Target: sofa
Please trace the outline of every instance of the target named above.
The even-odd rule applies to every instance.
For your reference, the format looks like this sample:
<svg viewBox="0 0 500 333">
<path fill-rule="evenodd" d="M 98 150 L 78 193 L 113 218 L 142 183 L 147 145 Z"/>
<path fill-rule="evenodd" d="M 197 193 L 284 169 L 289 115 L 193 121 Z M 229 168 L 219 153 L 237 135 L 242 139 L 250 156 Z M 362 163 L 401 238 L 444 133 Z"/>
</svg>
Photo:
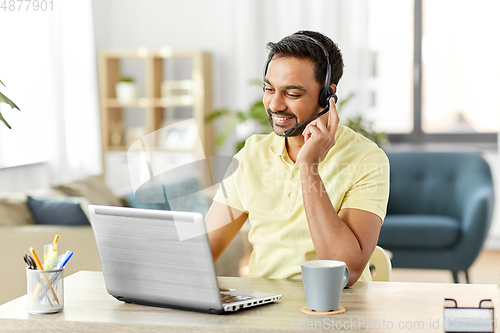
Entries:
<svg viewBox="0 0 500 333">
<path fill-rule="evenodd" d="M 29 252 L 29 248 L 33 246 L 39 257 L 43 255 L 43 245 L 53 241 L 55 234 L 59 235 L 58 252 L 63 253 L 67 250 L 73 251 L 74 255 L 65 267 L 65 277 L 81 270 L 100 271 L 101 267 L 93 232 L 88 221 L 88 204 L 130 207 L 139 207 L 143 204 L 135 199 L 132 193 L 122 197 L 114 195 L 105 184 L 101 176 L 90 176 L 72 182 L 46 188 L 31 190 L 20 193 L 12 193 L 0 194 L 0 252 L 2 256 L 0 270 L 1 281 L 0 286 L 0 305 L 26 293 L 26 266 L 23 260 L 23 255 Z M 230 276 L 238 276 L 239 268 L 239 262 L 244 254 L 242 238 L 245 237 L 239 234 L 233 241 L 222 257 L 215 263 L 217 275 Z M 210 202 L 209 198 L 205 198 L 205 206 L 200 209 L 207 210 Z M 147 208 L 159 209 L 154 207 L 142 207 Z"/>
</svg>

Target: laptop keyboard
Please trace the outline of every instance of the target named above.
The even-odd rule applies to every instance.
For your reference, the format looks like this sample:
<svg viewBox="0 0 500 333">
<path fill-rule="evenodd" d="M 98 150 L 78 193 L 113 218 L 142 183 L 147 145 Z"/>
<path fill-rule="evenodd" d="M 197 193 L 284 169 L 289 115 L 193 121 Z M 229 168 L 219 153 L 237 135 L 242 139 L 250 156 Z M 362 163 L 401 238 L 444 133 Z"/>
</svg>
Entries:
<svg viewBox="0 0 500 333">
<path fill-rule="evenodd" d="M 252 296 L 234 295 L 225 294 L 221 293 L 222 304 L 223 303 L 230 303 L 239 301 L 243 301 L 255 298 L 255 297 Z"/>
</svg>

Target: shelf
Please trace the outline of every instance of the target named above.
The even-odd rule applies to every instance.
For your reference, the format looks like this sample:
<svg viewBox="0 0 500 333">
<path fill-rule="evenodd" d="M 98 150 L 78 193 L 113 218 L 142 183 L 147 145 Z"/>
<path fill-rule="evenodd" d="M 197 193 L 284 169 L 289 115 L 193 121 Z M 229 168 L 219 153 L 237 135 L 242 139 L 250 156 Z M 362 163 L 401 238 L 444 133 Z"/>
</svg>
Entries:
<svg viewBox="0 0 500 333">
<path fill-rule="evenodd" d="M 194 106 L 194 102 L 192 101 L 172 100 L 170 100 L 165 98 L 161 98 L 159 99 L 154 99 L 154 106 L 157 107 L 190 107 Z"/>
<path fill-rule="evenodd" d="M 166 148 L 161 147 L 157 146 L 159 147 L 148 147 L 148 152 L 157 152 L 176 153 L 192 153 L 194 149 L 186 149 Z M 118 147 L 112 146 L 114 147 L 107 147 L 106 150 L 108 152 L 127 152 L 129 149 L 129 147 L 123 146 Z"/>
<path fill-rule="evenodd" d="M 104 100 L 106 107 L 113 108 L 137 107 L 145 108 L 151 106 L 153 104 L 151 99 L 145 98 L 139 98 L 136 100 L 129 103 L 123 103 L 119 102 L 116 98 L 109 98 Z"/>
<path fill-rule="evenodd" d="M 212 112 L 212 59 L 209 53 L 196 50 L 177 50 L 166 47 L 156 50 L 143 48 L 124 50 L 103 50 L 99 56 L 99 81 L 103 156 L 104 170 L 111 170 L 105 166 L 107 153 L 128 152 L 128 145 L 143 137 L 167 126 L 188 119 L 194 118 L 199 136 L 199 142 L 194 149 L 177 149 L 174 144 L 168 148 L 158 145 L 148 149 L 155 152 L 178 153 L 194 153 L 200 159 L 204 159 L 203 152 L 207 156 L 214 155 L 214 137 L 212 125 L 205 122 L 205 116 Z M 140 97 L 127 103 L 122 103 L 117 99 L 115 87 L 123 76 L 131 76 L 134 80 Z"/>
<path fill-rule="evenodd" d="M 120 108 L 135 107 L 139 108 L 154 107 L 159 107 L 163 108 L 170 107 L 193 107 L 194 105 L 193 101 L 188 102 L 180 100 L 174 100 L 174 101 L 164 98 L 155 98 L 151 99 L 145 98 L 140 98 L 136 100 L 129 103 L 123 103 L 119 102 L 116 98 L 108 98 L 104 102 L 108 108 Z"/>
</svg>

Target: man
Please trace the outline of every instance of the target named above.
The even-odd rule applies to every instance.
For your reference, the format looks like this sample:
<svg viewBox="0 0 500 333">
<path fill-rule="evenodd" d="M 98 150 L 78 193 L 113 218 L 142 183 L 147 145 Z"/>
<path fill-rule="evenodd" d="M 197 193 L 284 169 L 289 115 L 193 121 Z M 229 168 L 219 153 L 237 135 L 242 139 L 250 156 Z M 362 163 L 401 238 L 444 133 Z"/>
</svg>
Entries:
<svg viewBox="0 0 500 333">
<path fill-rule="evenodd" d="M 274 132 L 268 135 L 254 135 L 247 140 L 245 146 L 235 157 L 240 162 L 236 172 L 223 181 L 206 218 L 208 234 L 215 261 L 220 256 L 248 218 L 251 225 L 249 240 L 254 246 L 248 269 L 251 277 L 301 278 L 300 262 L 317 259 L 331 259 L 345 261 L 350 271 L 349 287 L 359 279 L 370 280 L 367 263 L 376 245 L 386 210 L 389 190 L 389 173 L 387 156 L 374 143 L 346 127 L 340 125 L 334 98 L 328 100 L 330 110 L 307 125 L 303 131 L 284 137 L 285 131 L 290 130 L 322 111 L 318 97 L 323 89 L 331 88 L 330 94 L 335 93 L 343 71 L 342 55 L 336 44 L 319 32 L 301 31 L 276 43 L 268 43 L 269 55 L 264 76 L 264 103 Z M 330 82 L 324 83 L 327 78 L 327 62 L 331 65 Z"/>
</svg>

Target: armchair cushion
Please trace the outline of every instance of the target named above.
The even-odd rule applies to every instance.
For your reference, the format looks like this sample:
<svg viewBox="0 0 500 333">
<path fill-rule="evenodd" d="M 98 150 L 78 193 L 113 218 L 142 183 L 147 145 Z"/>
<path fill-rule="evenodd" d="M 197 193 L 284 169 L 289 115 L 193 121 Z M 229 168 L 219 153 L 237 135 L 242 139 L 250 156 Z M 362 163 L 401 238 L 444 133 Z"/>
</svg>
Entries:
<svg viewBox="0 0 500 333">
<path fill-rule="evenodd" d="M 387 215 L 378 242 L 394 249 L 418 249 L 422 250 L 441 249 L 449 248 L 456 244 L 460 237 L 460 222 L 454 218 L 446 216 L 432 215 Z"/>
<path fill-rule="evenodd" d="M 147 188 L 147 189 L 140 192 L 139 199 L 137 198 L 135 193 L 131 192 L 125 195 L 125 199 L 130 207 L 135 208 L 147 209 L 164 210 L 171 210 L 170 206 L 167 199 L 167 202 L 162 198 L 163 194 L 163 185 L 155 185 Z M 164 200 L 158 200 L 159 197 Z"/>
<path fill-rule="evenodd" d="M 125 197 L 130 207 L 137 208 L 168 210 L 194 212 L 198 212 L 206 216 L 209 208 L 209 203 L 207 199 L 202 193 L 200 184 L 197 178 L 189 178 L 175 182 L 163 185 L 157 184 L 139 189 L 135 192 L 128 193 Z M 167 202 L 165 202 L 165 195 L 167 198 Z"/>
</svg>

